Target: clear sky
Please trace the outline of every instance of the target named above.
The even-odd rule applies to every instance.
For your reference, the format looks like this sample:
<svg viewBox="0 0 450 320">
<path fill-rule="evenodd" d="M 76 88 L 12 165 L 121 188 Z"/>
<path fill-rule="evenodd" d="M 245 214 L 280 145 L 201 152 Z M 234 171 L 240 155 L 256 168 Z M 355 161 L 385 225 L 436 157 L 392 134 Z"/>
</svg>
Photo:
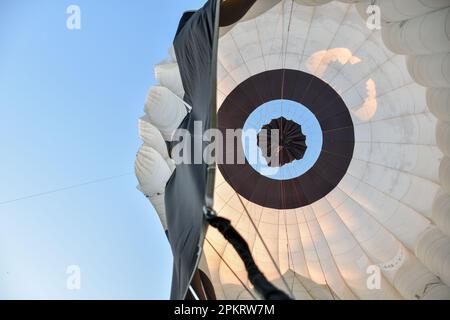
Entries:
<svg viewBox="0 0 450 320">
<path fill-rule="evenodd" d="M 157 216 L 146 199 L 136 189 L 137 182 L 133 172 L 135 155 L 141 142 L 138 137 L 137 120 L 143 113 L 143 105 L 148 88 L 154 83 L 153 65 L 164 59 L 183 11 L 200 7 L 204 0 L 71 0 L 0 0 L 0 260 L 0 298 L 68 299 L 168 299 L 172 268 L 171 252 Z M 81 30 L 67 30 L 66 25 L 66 9 L 71 3 L 81 7 Z M 81 290 L 68 290 L 66 268 L 72 265 L 80 266 L 81 273 Z M 34 197 L 29 196 L 80 184 L 84 185 Z M 90 184 L 85 183 L 109 177 L 113 179 Z"/>
<path fill-rule="evenodd" d="M 286 100 L 273 100 L 263 104 L 254 110 L 248 117 L 244 125 L 243 129 L 245 133 L 242 138 L 242 143 L 247 160 L 254 169 L 263 175 L 276 180 L 285 180 L 295 178 L 303 174 L 313 167 L 320 155 L 322 150 L 323 138 L 321 126 L 314 114 L 308 108 L 297 102 Z M 281 167 L 277 167 L 273 168 L 269 166 L 262 152 L 257 143 L 257 133 L 261 130 L 263 126 L 270 123 L 272 119 L 280 118 L 280 116 L 293 121 L 301 126 L 302 133 L 305 135 L 307 148 L 302 159 L 294 161 Z M 251 157 L 252 154 L 257 156 Z"/>
</svg>

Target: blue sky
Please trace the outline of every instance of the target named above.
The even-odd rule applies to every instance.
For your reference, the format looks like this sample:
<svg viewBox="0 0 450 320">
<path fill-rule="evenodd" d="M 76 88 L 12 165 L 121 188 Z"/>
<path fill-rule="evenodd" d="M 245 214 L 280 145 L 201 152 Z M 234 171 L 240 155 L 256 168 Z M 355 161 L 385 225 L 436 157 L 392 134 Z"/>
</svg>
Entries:
<svg viewBox="0 0 450 320">
<path fill-rule="evenodd" d="M 246 134 L 242 136 L 242 142 L 245 154 L 248 161 L 253 168 L 260 173 L 272 179 L 279 180 L 293 179 L 303 174 L 313 167 L 320 155 L 322 150 L 323 138 L 321 126 L 314 114 L 308 108 L 297 102 L 289 100 L 273 100 L 263 104 L 257 108 L 250 114 L 245 123 L 243 129 Z M 302 159 L 294 161 L 281 167 L 274 168 L 269 166 L 262 152 L 257 143 L 257 133 L 261 130 L 264 125 L 268 124 L 271 120 L 282 117 L 295 122 L 301 126 L 302 132 L 305 135 L 307 148 Z M 252 154 L 257 156 L 251 157 Z"/>
<path fill-rule="evenodd" d="M 117 0 L 1 0 L 0 5 L 0 286 L 0 298 L 59 299 L 165 299 L 169 297 L 172 263 L 170 249 L 158 219 L 148 202 L 136 189 L 137 182 L 133 172 L 135 155 L 141 142 L 138 137 L 137 120 L 143 113 L 143 103 L 149 87 L 154 84 L 153 65 L 165 58 L 182 11 L 202 6 L 203 0 L 135 0 L 131 1 Z M 67 30 L 66 25 L 66 9 L 73 3 L 81 8 L 82 30 Z M 77 264 L 81 269 L 81 290 L 66 289 L 66 267 Z M 109 180 L 32 198 L 12 202 L 8 201 L 44 192 L 80 184 L 107 177 L 116 177 Z"/>
</svg>

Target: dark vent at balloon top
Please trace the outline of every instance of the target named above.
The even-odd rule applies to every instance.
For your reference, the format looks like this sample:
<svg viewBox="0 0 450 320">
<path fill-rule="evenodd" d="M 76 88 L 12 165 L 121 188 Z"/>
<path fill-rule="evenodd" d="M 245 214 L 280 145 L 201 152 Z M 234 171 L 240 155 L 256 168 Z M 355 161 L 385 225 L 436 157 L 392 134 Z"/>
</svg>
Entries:
<svg viewBox="0 0 450 320">
<path fill-rule="evenodd" d="M 263 126 L 257 137 L 257 143 L 270 167 L 280 167 L 303 158 L 307 148 L 305 135 L 302 133 L 302 129 L 300 125 L 283 117 L 280 117 Z M 272 151 L 278 152 L 272 158 Z"/>
</svg>

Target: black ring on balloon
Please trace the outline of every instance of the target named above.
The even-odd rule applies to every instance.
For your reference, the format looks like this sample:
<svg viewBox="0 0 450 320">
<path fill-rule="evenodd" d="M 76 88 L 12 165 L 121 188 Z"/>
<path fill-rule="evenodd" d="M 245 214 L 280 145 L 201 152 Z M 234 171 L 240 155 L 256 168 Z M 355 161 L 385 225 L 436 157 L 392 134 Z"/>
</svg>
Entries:
<svg viewBox="0 0 450 320">
<path fill-rule="evenodd" d="M 267 102 L 280 99 L 291 100 L 302 104 L 314 114 L 321 126 L 323 137 L 322 151 L 318 159 L 311 169 L 299 177 L 287 180 L 277 180 L 271 179 L 257 172 L 247 161 L 243 164 L 222 164 L 218 166 L 224 178 L 232 188 L 246 199 L 262 206 L 277 209 L 293 209 L 309 205 L 324 197 L 338 185 L 348 170 L 354 151 L 354 126 L 348 109 L 341 97 L 330 85 L 313 75 L 301 71 L 288 69 L 278 69 L 257 74 L 242 82 L 228 95 L 218 111 L 218 127 L 224 135 L 227 129 L 242 129 L 248 116 L 258 107 Z M 234 151 L 235 156 L 237 147 L 243 147 L 235 142 Z M 224 155 L 228 153 L 225 147 Z"/>
</svg>

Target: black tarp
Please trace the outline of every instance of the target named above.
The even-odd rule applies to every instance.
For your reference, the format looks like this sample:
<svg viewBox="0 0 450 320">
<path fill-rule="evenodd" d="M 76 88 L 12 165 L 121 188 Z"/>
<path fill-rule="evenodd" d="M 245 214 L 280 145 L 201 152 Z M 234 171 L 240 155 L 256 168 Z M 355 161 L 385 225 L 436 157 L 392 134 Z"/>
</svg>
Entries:
<svg viewBox="0 0 450 320">
<path fill-rule="evenodd" d="M 174 258 L 174 265 L 172 282 L 171 299 L 184 299 L 186 295 L 191 279 L 197 267 L 199 255 L 201 251 L 206 225 L 203 213 L 205 198 L 207 174 L 207 164 L 179 164 L 166 187 L 165 199 L 168 228 L 168 235 Z M 175 51 L 185 92 L 184 100 L 193 107 L 180 127 L 194 133 L 194 121 L 201 121 L 203 132 L 209 129 L 214 122 L 211 115 L 212 102 L 215 98 L 216 82 L 216 59 L 213 48 L 217 46 L 218 26 L 216 22 L 217 0 L 210 0 L 198 11 L 185 13 L 180 22 L 174 42 Z"/>
</svg>

